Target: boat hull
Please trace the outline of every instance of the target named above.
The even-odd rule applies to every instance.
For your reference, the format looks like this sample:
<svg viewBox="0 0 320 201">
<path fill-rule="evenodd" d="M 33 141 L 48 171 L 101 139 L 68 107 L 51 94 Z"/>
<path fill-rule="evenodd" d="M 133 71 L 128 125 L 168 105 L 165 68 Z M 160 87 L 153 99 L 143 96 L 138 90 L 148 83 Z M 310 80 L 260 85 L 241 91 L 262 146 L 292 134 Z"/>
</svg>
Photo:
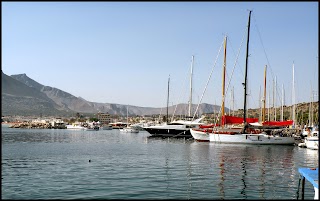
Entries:
<svg viewBox="0 0 320 201">
<path fill-rule="evenodd" d="M 144 127 L 144 131 L 145 130 L 150 134 L 155 137 L 167 137 L 184 138 L 192 138 L 192 136 L 189 128 L 182 129 L 178 129 L 170 128 L 171 129 L 165 128 L 158 128 Z"/>
<path fill-rule="evenodd" d="M 120 129 L 119 128 L 120 132 L 125 133 L 139 133 L 139 130 L 132 128 L 122 128 L 124 129 Z"/>
<path fill-rule="evenodd" d="M 192 136 L 196 141 L 203 142 L 208 142 L 210 141 L 209 137 L 209 133 L 202 130 L 192 129 L 190 129 L 190 132 Z"/>
<path fill-rule="evenodd" d="M 225 143 L 230 143 L 251 144 L 271 144 L 290 145 L 294 145 L 295 142 L 294 137 L 287 137 L 273 136 L 262 134 L 215 134 L 209 133 L 209 138 L 210 142 Z"/>
<path fill-rule="evenodd" d="M 309 137 L 305 138 L 305 141 L 304 141 L 306 148 L 311 149 L 318 150 L 318 145 L 319 141 L 318 137 Z"/>
<path fill-rule="evenodd" d="M 87 130 L 87 128 L 86 127 L 78 126 L 70 125 L 66 125 L 66 129 L 73 130 Z"/>
</svg>

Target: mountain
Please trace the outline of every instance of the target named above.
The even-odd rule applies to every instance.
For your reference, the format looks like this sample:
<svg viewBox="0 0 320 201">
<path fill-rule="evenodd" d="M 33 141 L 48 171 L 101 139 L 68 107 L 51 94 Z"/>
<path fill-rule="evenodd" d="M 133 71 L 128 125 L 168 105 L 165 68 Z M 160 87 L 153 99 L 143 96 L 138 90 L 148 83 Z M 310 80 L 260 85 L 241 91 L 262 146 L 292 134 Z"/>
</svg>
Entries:
<svg viewBox="0 0 320 201">
<path fill-rule="evenodd" d="M 38 90 L 36 88 L 30 87 L 11 77 L 6 75 L 2 71 L 2 115 L 30 115 L 49 114 L 47 115 L 63 114 L 65 113 L 54 101 Z"/>
<path fill-rule="evenodd" d="M 25 74 L 20 74 L 8 76 L 2 72 L 2 115 L 34 115 L 39 116 L 39 114 L 46 115 L 55 115 L 70 116 L 76 113 L 91 114 L 95 114 L 99 112 L 107 113 L 115 115 L 125 116 L 127 112 L 127 105 L 116 104 L 112 103 L 100 103 L 88 101 L 80 97 L 76 97 L 69 93 L 53 87 L 43 85 L 30 78 Z M 148 107 L 128 106 L 128 112 L 130 116 L 139 115 L 137 116 L 147 115 L 166 114 L 166 108 L 156 108 Z M 188 106 L 187 104 L 179 104 L 168 107 L 168 112 L 171 116 L 175 110 L 175 115 L 183 115 L 187 114 Z M 198 113 L 200 114 L 207 113 L 211 113 L 220 109 L 220 106 L 217 106 L 203 103 L 199 106 Z M 195 104 L 192 108 L 196 108 Z"/>
</svg>

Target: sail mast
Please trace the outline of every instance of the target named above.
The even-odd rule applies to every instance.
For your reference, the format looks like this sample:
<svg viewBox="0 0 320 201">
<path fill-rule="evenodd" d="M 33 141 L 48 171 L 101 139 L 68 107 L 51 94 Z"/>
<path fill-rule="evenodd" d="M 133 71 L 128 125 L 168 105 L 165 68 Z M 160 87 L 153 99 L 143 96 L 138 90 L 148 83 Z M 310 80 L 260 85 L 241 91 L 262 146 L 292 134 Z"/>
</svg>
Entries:
<svg viewBox="0 0 320 201">
<path fill-rule="evenodd" d="M 226 52 L 227 40 L 227 36 L 225 36 L 224 43 L 224 59 L 222 75 L 222 101 L 221 110 L 222 108 L 221 115 L 222 115 L 221 117 L 221 121 L 223 120 L 222 116 L 226 115 L 225 114 L 225 109 L 224 111 L 225 107 L 225 82 L 226 66 Z M 221 125 L 224 126 L 224 122 L 221 122 Z"/>
<path fill-rule="evenodd" d="M 265 121 L 266 111 L 265 112 L 266 108 L 266 77 L 267 65 L 265 65 L 264 76 L 264 89 L 263 104 L 262 118 L 262 122 L 263 122 Z"/>
<path fill-rule="evenodd" d="M 189 102 L 188 115 L 190 118 L 191 114 L 192 100 L 192 82 L 193 72 L 194 56 L 192 55 L 191 71 L 190 78 L 190 93 Z"/>
<path fill-rule="evenodd" d="M 167 112 L 166 121 L 168 124 L 168 119 L 169 115 L 168 114 L 169 100 L 169 86 L 170 78 L 170 74 L 168 80 L 168 84 L 167 97 Z"/>
<path fill-rule="evenodd" d="M 292 93 L 292 105 L 293 103 L 292 110 L 292 117 L 293 123 L 295 126 L 295 96 L 294 81 L 294 62 L 293 64 L 293 78 Z"/>
<path fill-rule="evenodd" d="M 249 14 L 248 24 L 247 41 L 246 58 L 245 75 L 245 79 L 243 84 L 244 86 L 244 112 L 243 116 L 244 124 L 246 124 L 246 111 L 247 91 L 246 93 L 247 87 L 247 76 L 248 60 L 249 44 L 250 28 L 250 22 L 251 12 L 252 12 L 250 9 Z"/>
<path fill-rule="evenodd" d="M 283 114 L 284 100 L 284 86 L 282 83 L 282 96 L 281 109 L 281 121 L 284 121 Z"/>
</svg>

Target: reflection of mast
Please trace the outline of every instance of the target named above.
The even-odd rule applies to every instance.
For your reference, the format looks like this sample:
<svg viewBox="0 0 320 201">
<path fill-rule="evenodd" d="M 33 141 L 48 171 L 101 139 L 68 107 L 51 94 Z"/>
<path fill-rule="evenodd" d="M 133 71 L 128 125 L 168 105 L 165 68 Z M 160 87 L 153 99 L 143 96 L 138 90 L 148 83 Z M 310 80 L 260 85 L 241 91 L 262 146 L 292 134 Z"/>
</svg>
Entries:
<svg viewBox="0 0 320 201">
<path fill-rule="evenodd" d="M 221 196 L 221 199 L 224 199 L 225 198 L 224 187 L 223 183 L 225 179 L 224 180 L 224 175 L 225 169 L 224 165 L 225 159 L 224 161 L 224 157 L 222 154 L 220 165 L 220 166 L 221 182 L 219 183 Z"/>
<path fill-rule="evenodd" d="M 246 171 L 246 159 L 245 157 L 243 161 L 241 161 L 242 165 L 243 175 L 242 174 L 242 179 L 241 179 L 243 183 L 243 188 L 241 192 L 241 195 L 242 193 L 244 197 L 247 198 L 247 196 L 245 192 L 246 187 L 245 178 L 247 174 Z"/>
</svg>

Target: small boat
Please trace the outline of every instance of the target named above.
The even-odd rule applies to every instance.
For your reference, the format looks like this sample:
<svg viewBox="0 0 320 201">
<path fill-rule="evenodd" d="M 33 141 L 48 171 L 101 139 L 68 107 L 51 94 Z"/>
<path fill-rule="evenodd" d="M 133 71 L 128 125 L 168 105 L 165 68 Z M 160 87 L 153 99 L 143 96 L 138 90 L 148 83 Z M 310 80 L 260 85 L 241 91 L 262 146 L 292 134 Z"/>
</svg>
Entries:
<svg viewBox="0 0 320 201">
<path fill-rule="evenodd" d="M 319 174 L 319 169 L 317 168 L 298 168 L 298 170 L 300 174 L 298 190 L 298 195 L 297 199 L 299 198 L 300 184 L 301 178 L 302 180 L 302 200 L 304 200 L 305 181 L 306 180 L 310 182 L 313 185 L 315 193 L 314 196 L 314 200 L 318 200 L 319 199 L 319 195 L 318 182 L 319 177 L 318 172 Z"/>
<path fill-rule="evenodd" d="M 93 127 L 89 127 L 85 130 L 88 131 L 99 131 L 100 129 L 100 127 L 98 126 L 91 126 Z"/>
<path fill-rule="evenodd" d="M 126 125 L 128 126 L 118 129 L 121 131 L 119 132 L 128 133 L 139 133 L 139 129 L 137 127 L 129 126 L 131 125 L 127 122 L 129 122 L 128 111 L 128 105 L 127 108 L 127 121 Z"/>
<path fill-rule="evenodd" d="M 66 125 L 66 128 L 72 130 L 85 130 L 89 128 L 83 126 L 79 123 L 74 123 L 70 125 Z"/>
<path fill-rule="evenodd" d="M 139 133 L 139 130 L 138 129 L 134 127 L 128 126 L 129 127 L 125 127 L 121 129 L 120 130 L 119 128 L 120 132 L 127 133 Z"/>
<path fill-rule="evenodd" d="M 318 127 L 313 127 L 312 131 L 308 133 L 307 137 L 304 138 L 304 141 L 306 148 L 311 149 L 318 150 L 318 146 L 319 140 L 318 136 L 319 130 L 318 132 Z"/>
</svg>

